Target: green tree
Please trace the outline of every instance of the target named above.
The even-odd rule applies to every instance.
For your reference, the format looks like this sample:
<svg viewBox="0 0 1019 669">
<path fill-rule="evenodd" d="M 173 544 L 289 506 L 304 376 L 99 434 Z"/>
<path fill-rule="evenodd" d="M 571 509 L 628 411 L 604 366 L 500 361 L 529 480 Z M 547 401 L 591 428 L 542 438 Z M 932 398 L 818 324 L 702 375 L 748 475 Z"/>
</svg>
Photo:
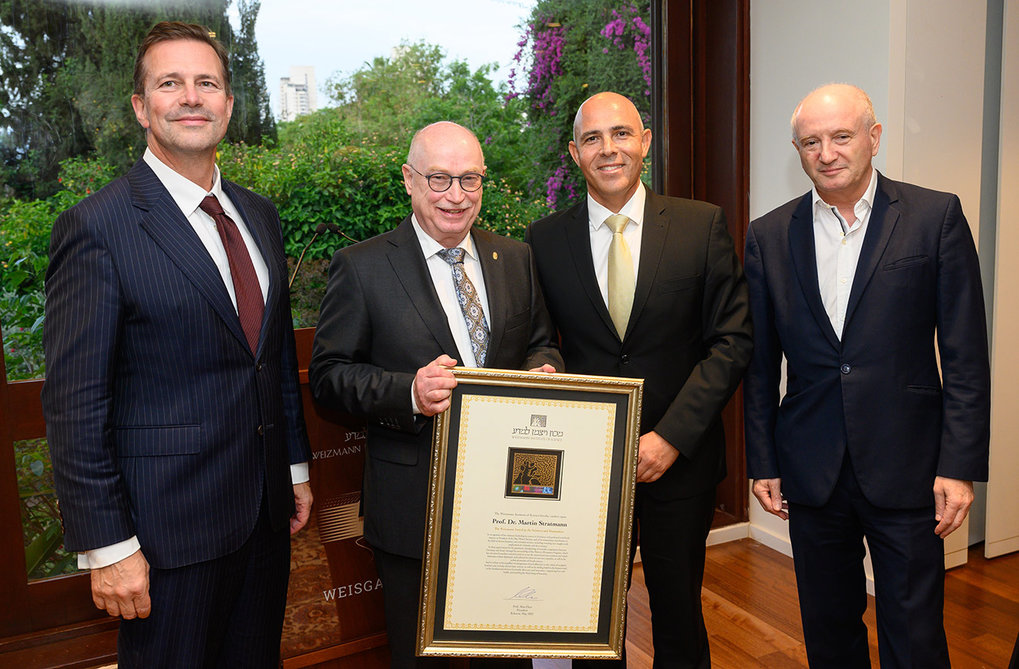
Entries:
<svg viewBox="0 0 1019 669">
<path fill-rule="evenodd" d="M 76 109 L 52 84 L 57 72 L 66 61 L 65 55 L 77 29 L 75 16 L 71 16 L 66 5 L 18 0 L 0 0 L 0 138 L 5 186 L 14 192 L 32 194 L 34 183 L 40 174 L 51 175 L 59 155 L 73 155 L 91 149 Z"/>
<path fill-rule="evenodd" d="M 527 168 L 533 177 L 532 190 L 543 190 L 549 207 L 562 208 L 585 194 L 582 175 L 569 156 L 568 143 L 572 138 L 572 121 L 577 108 L 588 96 L 610 89 L 633 100 L 646 123 L 650 120 L 650 55 L 649 0 L 591 0 L 581 3 L 570 0 L 538 0 L 524 26 L 511 78 L 512 96 L 520 96 L 526 103 L 527 126 L 525 155 L 531 157 Z"/>
<path fill-rule="evenodd" d="M 134 60 L 138 45 L 152 25 L 161 20 L 182 20 L 207 25 L 232 52 L 241 66 L 239 75 L 243 120 L 230 123 L 229 141 L 259 141 L 263 134 L 272 134 L 272 122 L 265 96 L 264 78 L 252 31 L 259 6 L 257 0 L 241 0 L 241 34 L 235 39 L 226 12 L 230 0 L 174 0 L 173 4 L 110 4 L 94 1 L 72 3 L 55 0 L 0 0 L 0 140 L 5 184 L 20 197 L 43 198 L 59 190 L 56 180 L 60 162 L 69 157 L 95 155 L 122 172 L 136 160 L 144 145 L 144 135 L 136 121 L 130 104 Z"/>
<path fill-rule="evenodd" d="M 405 42 L 393 49 L 390 57 L 379 57 L 347 77 L 331 79 L 327 84 L 345 126 L 361 144 L 391 146 L 405 153 L 414 132 L 427 124 L 442 120 L 457 122 L 475 132 L 483 146 L 489 175 L 503 179 L 514 188 L 520 189 L 530 178 L 520 157 L 525 148 L 523 135 L 525 106 L 522 100 L 511 99 L 505 86 L 496 86 L 491 79 L 497 65 L 485 64 L 473 71 L 464 60 L 448 62 L 441 47 L 421 42 L 410 44 Z"/>
<path fill-rule="evenodd" d="M 421 108 L 426 102 L 440 97 L 442 93 L 444 51 L 438 46 L 419 42 L 411 44 L 404 42 L 393 48 L 391 57 L 377 57 L 360 69 L 345 78 L 331 77 L 326 86 L 340 111 L 340 115 L 365 143 L 394 146 L 407 143 L 416 129 L 415 124 Z"/>
<path fill-rule="evenodd" d="M 235 142 L 242 141 L 248 144 L 260 144 L 263 137 L 276 138 L 275 122 L 271 113 L 262 60 L 258 54 L 255 26 L 261 4 L 260 0 L 237 0 L 240 19 L 240 30 L 233 34 L 233 42 L 225 44 L 231 54 L 232 90 L 235 98 L 232 117 L 226 141 Z"/>
</svg>

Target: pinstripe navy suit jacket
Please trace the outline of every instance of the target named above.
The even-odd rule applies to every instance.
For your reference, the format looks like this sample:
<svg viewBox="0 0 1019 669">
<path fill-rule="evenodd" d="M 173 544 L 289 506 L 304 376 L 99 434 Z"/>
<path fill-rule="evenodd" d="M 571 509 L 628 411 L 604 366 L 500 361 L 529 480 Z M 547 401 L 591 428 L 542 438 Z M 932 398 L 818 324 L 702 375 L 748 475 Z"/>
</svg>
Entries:
<svg viewBox="0 0 1019 669">
<path fill-rule="evenodd" d="M 43 391 L 43 405 L 68 551 L 80 551 L 107 546 L 137 535 L 146 558 L 156 568 L 171 568 L 216 558 L 239 548 L 254 528 L 264 491 L 272 526 L 282 528 L 294 510 L 289 464 L 310 459 L 302 412 L 280 222 L 270 201 L 224 180 L 222 187 L 242 215 L 265 260 L 270 282 L 257 354 L 252 355 L 220 274 L 192 227 L 150 168 L 140 160 L 128 174 L 59 216 L 53 228 L 46 286 L 47 298 L 44 340 L 48 372 Z"/>
</svg>

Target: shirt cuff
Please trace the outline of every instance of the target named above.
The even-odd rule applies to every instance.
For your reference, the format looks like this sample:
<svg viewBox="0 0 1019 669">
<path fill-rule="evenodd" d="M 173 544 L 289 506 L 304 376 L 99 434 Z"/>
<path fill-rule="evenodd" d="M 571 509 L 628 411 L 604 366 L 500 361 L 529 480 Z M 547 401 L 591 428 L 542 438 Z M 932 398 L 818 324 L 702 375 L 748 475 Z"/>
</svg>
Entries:
<svg viewBox="0 0 1019 669">
<path fill-rule="evenodd" d="M 309 463 L 307 462 L 303 462 L 290 465 L 291 471 L 292 483 L 296 485 L 296 484 L 308 482 L 310 480 Z"/>
<path fill-rule="evenodd" d="M 90 569 L 97 569 L 111 565 L 128 557 L 140 550 L 140 543 L 135 535 L 127 540 L 108 546 L 78 553 L 78 568 L 83 570 Z"/>
<path fill-rule="evenodd" d="M 411 396 L 412 414 L 416 415 L 422 413 L 416 402 L 415 395 L 415 384 L 416 380 L 413 380 L 411 387 Z"/>
</svg>

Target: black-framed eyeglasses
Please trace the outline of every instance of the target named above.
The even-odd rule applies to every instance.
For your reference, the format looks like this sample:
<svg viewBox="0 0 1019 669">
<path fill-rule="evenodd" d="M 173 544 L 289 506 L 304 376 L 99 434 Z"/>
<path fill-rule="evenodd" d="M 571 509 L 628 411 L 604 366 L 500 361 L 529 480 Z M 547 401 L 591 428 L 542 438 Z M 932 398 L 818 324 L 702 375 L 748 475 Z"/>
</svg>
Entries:
<svg viewBox="0 0 1019 669">
<path fill-rule="evenodd" d="M 480 189 L 483 185 L 484 177 L 482 174 L 472 172 L 457 176 L 439 172 L 425 175 L 408 163 L 408 166 L 416 173 L 425 178 L 431 190 L 435 192 L 445 192 L 450 188 L 454 180 L 459 181 L 460 187 L 464 192 L 474 192 Z"/>
</svg>

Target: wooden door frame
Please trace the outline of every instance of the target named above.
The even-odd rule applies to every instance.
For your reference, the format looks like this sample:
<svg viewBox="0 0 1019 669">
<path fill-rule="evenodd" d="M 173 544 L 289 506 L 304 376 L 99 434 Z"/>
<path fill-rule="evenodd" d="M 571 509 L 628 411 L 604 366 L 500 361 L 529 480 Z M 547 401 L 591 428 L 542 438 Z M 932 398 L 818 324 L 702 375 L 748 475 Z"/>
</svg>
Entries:
<svg viewBox="0 0 1019 669">
<path fill-rule="evenodd" d="M 655 190 L 663 194 L 704 200 L 722 206 L 738 253 L 741 259 L 749 217 L 749 79 L 750 71 L 749 0 L 652 0 L 652 28 L 652 54 L 652 89 L 659 92 L 652 101 L 653 176 Z M 748 521 L 748 488 L 744 455 L 743 405 L 741 388 L 723 411 L 728 475 L 717 490 L 715 527 Z"/>
</svg>

